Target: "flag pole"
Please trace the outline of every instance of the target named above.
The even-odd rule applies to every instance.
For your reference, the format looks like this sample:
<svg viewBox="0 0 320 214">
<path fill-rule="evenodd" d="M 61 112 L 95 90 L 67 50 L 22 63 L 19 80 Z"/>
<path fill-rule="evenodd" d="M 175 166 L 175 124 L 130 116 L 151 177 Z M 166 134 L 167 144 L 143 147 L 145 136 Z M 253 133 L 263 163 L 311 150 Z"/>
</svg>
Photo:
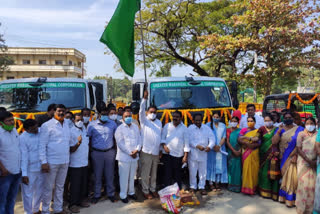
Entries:
<svg viewBox="0 0 320 214">
<path fill-rule="evenodd" d="M 145 51 L 144 42 L 143 30 L 142 25 L 142 21 L 141 8 L 141 4 L 140 7 L 139 13 L 140 19 L 140 25 L 141 37 L 142 47 L 143 55 L 144 71 L 145 83 L 147 83 L 147 79 L 146 68 Z"/>
</svg>

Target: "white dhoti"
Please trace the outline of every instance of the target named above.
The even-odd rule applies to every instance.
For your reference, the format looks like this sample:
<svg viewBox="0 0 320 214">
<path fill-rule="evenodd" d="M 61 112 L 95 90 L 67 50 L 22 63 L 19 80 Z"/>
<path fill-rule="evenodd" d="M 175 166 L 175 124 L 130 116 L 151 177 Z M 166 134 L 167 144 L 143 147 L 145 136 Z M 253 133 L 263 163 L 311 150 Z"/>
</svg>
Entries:
<svg viewBox="0 0 320 214">
<path fill-rule="evenodd" d="M 197 189 L 205 189 L 206 176 L 207 172 L 207 161 L 202 161 L 190 160 L 189 158 L 188 164 L 189 172 L 190 188 L 195 189 L 199 188 Z M 199 179 L 199 183 L 197 186 L 197 172 L 198 174 Z"/>
<path fill-rule="evenodd" d="M 137 161 L 125 162 L 119 161 L 118 164 L 119 169 L 120 189 L 120 198 L 123 199 L 127 198 L 127 195 L 134 195 L 135 193 L 134 184 L 134 180 L 137 168 Z"/>
<path fill-rule="evenodd" d="M 28 172 L 29 184 L 27 185 L 23 184 L 21 185 L 22 189 L 22 197 L 24 209 L 24 213 L 27 214 L 32 214 L 38 212 L 40 207 L 42 193 L 43 187 L 43 174 L 40 172 Z"/>
</svg>

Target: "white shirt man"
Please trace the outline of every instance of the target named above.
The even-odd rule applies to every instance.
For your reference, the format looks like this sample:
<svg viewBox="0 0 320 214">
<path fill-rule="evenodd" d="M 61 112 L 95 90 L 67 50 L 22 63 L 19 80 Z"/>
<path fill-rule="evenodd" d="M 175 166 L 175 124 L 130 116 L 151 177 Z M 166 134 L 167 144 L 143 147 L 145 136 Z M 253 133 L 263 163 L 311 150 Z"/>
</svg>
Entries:
<svg viewBox="0 0 320 214">
<path fill-rule="evenodd" d="M 134 183 L 134 179 L 136 172 L 137 168 L 138 154 L 141 148 L 141 139 L 139 127 L 132 123 L 132 118 L 130 112 L 124 112 L 123 116 L 124 122 L 117 129 L 115 133 L 115 137 L 117 144 L 117 151 L 116 160 L 118 160 L 119 171 L 120 183 L 120 198 L 124 203 L 128 203 L 127 195 L 129 195 L 129 198 L 137 199 L 135 194 Z"/>
<path fill-rule="evenodd" d="M 12 114 L 8 112 L 0 112 L 0 175 L 0 213 L 6 213 L 13 214 L 16 196 L 18 192 L 21 180 L 20 165 L 21 157 L 19 145 L 19 140 L 17 131 L 14 127 L 14 119 Z"/>
<path fill-rule="evenodd" d="M 145 92 L 145 97 L 142 101 L 140 107 L 139 116 L 141 127 L 142 146 L 142 150 L 140 159 L 142 190 L 146 199 L 151 199 L 152 197 L 149 193 L 150 190 L 154 198 L 157 197 L 156 188 L 157 171 L 158 167 L 159 159 L 159 155 L 161 139 L 161 135 L 162 125 L 161 121 L 156 118 L 156 111 L 157 111 L 156 107 L 152 107 L 152 106 L 148 108 L 147 117 L 145 110 L 147 98 L 147 92 Z"/>
<path fill-rule="evenodd" d="M 72 140 L 70 146 L 70 153 L 71 151 L 70 158 L 69 168 L 70 180 L 70 202 L 69 207 L 70 211 L 76 213 L 80 211 L 78 206 L 83 207 L 89 207 L 89 204 L 85 202 L 87 190 L 88 159 L 89 153 L 89 138 L 87 135 L 87 131 L 85 127 L 83 122 L 83 118 L 82 114 L 78 113 L 75 116 L 75 123 L 71 130 L 71 134 Z"/>
<path fill-rule="evenodd" d="M 181 123 L 182 116 L 181 112 L 177 112 L 172 113 L 173 121 L 165 125 L 162 131 L 162 138 L 161 143 L 163 146 L 163 154 L 162 161 L 164 164 L 164 185 L 167 186 L 171 185 L 176 182 L 177 182 L 180 188 L 182 187 L 182 169 L 181 171 L 182 164 L 187 162 L 188 152 L 190 151 L 189 146 L 189 141 L 188 130 L 186 126 Z"/>
<path fill-rule="evenodd" d="M 42 213 L 49 214 L 49 206 L 51 202 L 52 196 L 53 187 L 55 187 L 54 196 L 54 200 L 53 209 L 55 213 L 59 213 L 63 211 L 63 194 L 65 179 L 67 174 L 69 163 L 70 150 L 71 138 L 71 133 L 70 128 L 66 121 L 64 121 L 65 109 L 66 109 L 64 105 L 59 104 L 56 107 L 54 118 L 45 123 L 41 126 L 40 139 L 40 146 L 39 151 L 42 170 L 45 174 L 44 175 L 44 186 L 42 200 Z"/>
<path fill-rule="evenodd" d="M 41 172 L 41 164 L 39 156 L 39 152 L 40 136 L 38 126 L 36 120 L 29 119 L 24 122 L 24 127 L 26 131 L 20 135 L 19 139 L 20 141 L 21 160 L 22 182 L 22 195 L 24 210 L 26 214 L 31 214 L 39 212 L 41 200 L 43 185 L 43 176 Z"/>
<path fill-rule="evenodd" d="M 199 120 L 197 125 L 193 124 L 188 127 L 190 152 L 188 160 L 189 168 L 189 172 L 190 188 L 194 190 L 198 188 L 201 192 L 201 194 L 205 195 L 207 191 L 204 191 L 205 187 L 207 167 L 207 152 L 211 150 L 215 144 L 215 137 L 212 131 L 207 125 L 201 124 L 202 120 L 202 115 L 195 115 L 194 120 Z M 199 183 L 197 186 L 197 172 L 199 177 Z M 197 126 L 200 125 L 200 128 Z"/>
</svg>

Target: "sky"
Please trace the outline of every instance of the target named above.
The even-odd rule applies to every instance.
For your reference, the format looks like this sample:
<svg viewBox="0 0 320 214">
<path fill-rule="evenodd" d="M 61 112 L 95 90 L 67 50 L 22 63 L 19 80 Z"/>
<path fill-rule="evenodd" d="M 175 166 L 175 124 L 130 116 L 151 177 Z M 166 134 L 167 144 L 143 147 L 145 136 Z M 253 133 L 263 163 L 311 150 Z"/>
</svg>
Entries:
<svg viewBox="0 0 320 214">
<path fill-rule="evenodd" d="M 87 63 L 86 61 L 87 78 L 92 78 L 97 75 L 100 76 L 108 75 L 114 78 L 124 78 L 124 73 L 115 72 L 114 66 L 116 62 L 112 55 L 104 55 L 105 45 L 98 41 L 103 32 L 107 21 L 109 21 L 118 3 L 118 0 L 23 0 L 0 0 L 0 21 L 2 25 L 0 27 L 0 33 L 4 34 L 4 38 L 8 47 L 56 47 L 75 48 L 82 52 L 86 55 Z M 185 76 L 186 73 L 192 73 L 192 67 L 178 67 L 173 69 L 173 76 Z M 134 79 L 139 78 L 143 78 L 144 74 L 140 68 L 136 68 Z"/>
</svg>

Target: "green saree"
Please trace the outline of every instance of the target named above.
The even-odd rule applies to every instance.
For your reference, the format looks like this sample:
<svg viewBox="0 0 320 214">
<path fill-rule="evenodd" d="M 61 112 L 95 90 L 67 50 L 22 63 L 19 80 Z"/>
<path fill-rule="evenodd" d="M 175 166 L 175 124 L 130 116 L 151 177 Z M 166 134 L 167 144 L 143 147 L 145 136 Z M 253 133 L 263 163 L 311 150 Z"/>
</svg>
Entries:
<svg viewBox="0 0 320 214">
<path fill-rule="evenodd" d="M 228 149 L 228 190 L 235 192 L 241 192 L 242 178 L 242 171 L 241 156 L 237 157 L 236 158 L 230 149 Z M 231 133 L 231 129 L 227 129 L 227 137 L 229 137 L 229 141 L 232 147 L 236 150 L 240 150 L 240 146 L 238 143 L 238 137 L 241 129 L 237 129 L 232 132 Z"/>
<path fill-rule="evenodd" d="M 260 195 L 265 198 L 272 198 L 273 200 L 277 200 L 278 198 L 279 186 L 279 181 L 270 179 L 268 172 L 270 173 L 269 168 L 270 170 L 271 159 L 274 158 L 278 158 L 275 154 L 276 152 L 279 153 L 277 147 L 272 145 L 272 138 L 275 133 L 277 129 L 277 128 L 272 129 L 269 133 L 264 126 L 259 129 L 260 136 L 262 136 L 261 140 L 262 139 L 260 148 L 259 152 L 260 160 L 260 166 L 258 182 L 258 187 Z"/>
</svg>

